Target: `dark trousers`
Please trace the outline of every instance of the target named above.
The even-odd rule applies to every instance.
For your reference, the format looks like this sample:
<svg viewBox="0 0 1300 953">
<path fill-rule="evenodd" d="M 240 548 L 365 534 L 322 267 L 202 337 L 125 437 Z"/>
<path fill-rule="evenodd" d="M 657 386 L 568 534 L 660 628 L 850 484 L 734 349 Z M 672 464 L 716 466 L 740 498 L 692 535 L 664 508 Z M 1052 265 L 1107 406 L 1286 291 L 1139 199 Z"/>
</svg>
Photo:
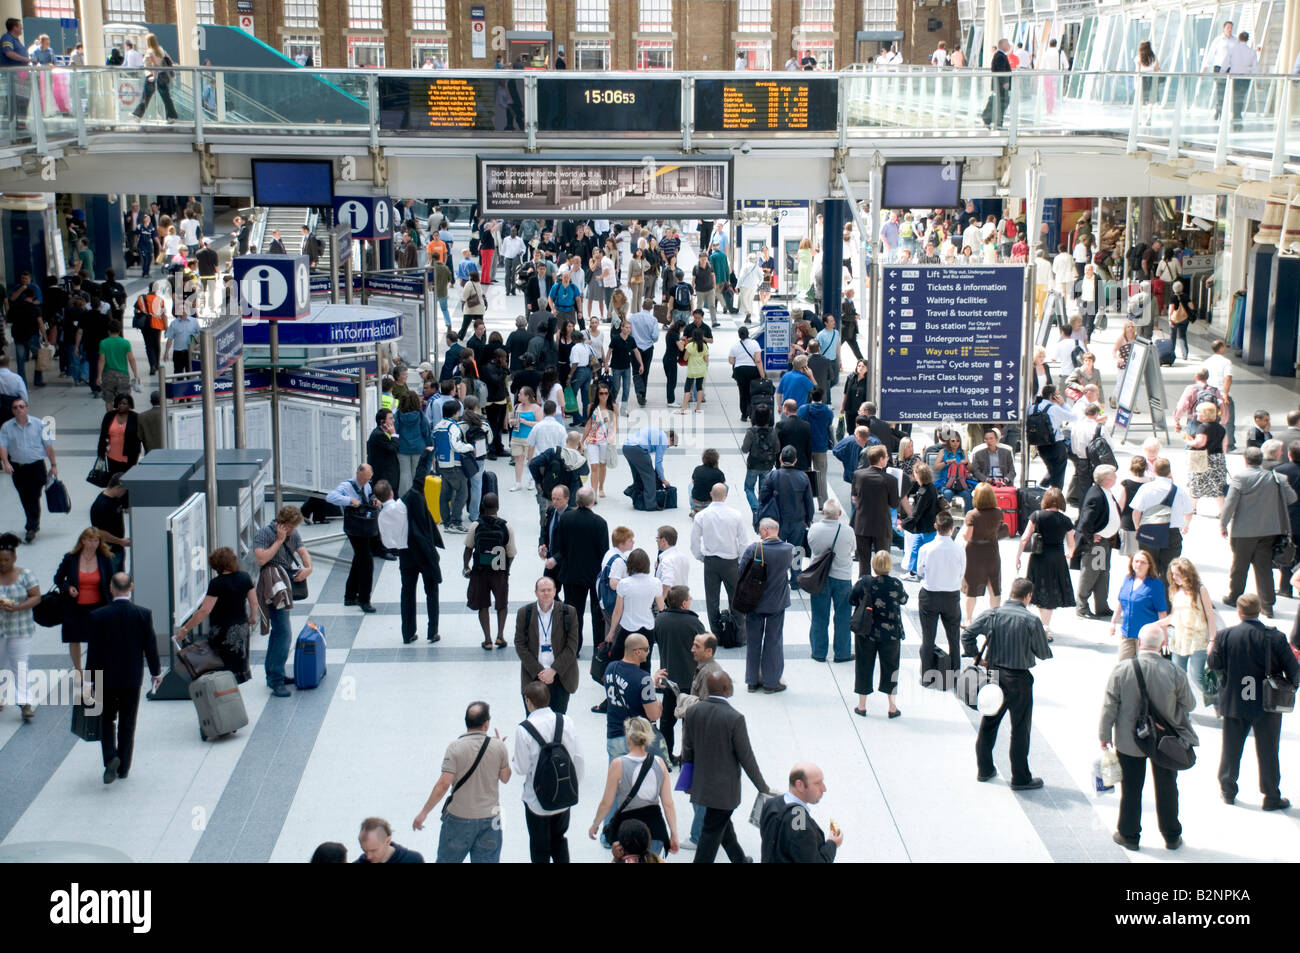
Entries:
<svg viewBox="0 0 1300 953">
<path fill-rule="evenodd" d="M 1233 602 L 1243 593 L 1248 570 L 1253 566 L 1256 587 L 1262 606 L 1271 609 L 1275 601 L 1272 559 L 1272 549 L 1276 536 L 1271 535 L 1258 537 L 1234 537 L 1230 539 L 1232 555 L 1229 589 L 1229 601 Z"/>
<path fill-rule="evenodd" d="M 590 611 L 593 628 L 593 643 L 602 640 L 605 634 L 605 620 L 603 611 L 595 589 L 594 581 L 590 583 L 582 581 L 569 581 L 564 583 L 564 604 L 575 607 L 579 630 L 579 642 L 578 649 L 580 653 L 583 643 L 583 610 L 585 601 L 590 600 Z"/>
<path fill-rule="evenodd" d="M 666 399 L 668 404 L 671 405 L 675 403 L 675 397 L 679 366 L 674 359 L 670 359 L 667 355 L 661 364 L 665 375 L 666 383 Z"/>
<path fill-rule="evenodd" d="M 937 592 L 921 588 L 919 602 L 919 612 L 922 635 L 920 658 L 923 685 L 928 685 L 934 676 L 930 674 L 936 670 L 935 646 L 938 624 L 942 620 L 948 644 L 948 669 L 955 672 L 960 659 L 959 637 L 960 633 L 960 592 Z M 948 675 L 940 672 L 938 688 L 946 688 Z"/>
<path fill-rule="evenodd" d="M 711 631 L 716 633 L 720 626 L 720 610 L 719 589 L 725 589 L 730 607 L 732 602 L 739 572 L 738 560 L 717 556 L 704 556 L 704 586 L 706 601 L 706 611 Z M 744 644 L 746 640 L 746 616 L 731 608 L 732 616 L 736 626 L 739 643 Z"/>
<path fill-rule="evenodd" d="M 150 374 L 156 374 L 161 352 L 161 339 L 162 331 L 151 327 L 141 331 L 145 346 Z"/>
<path fill-rule="evenodd" d="M 41 497 L 47 474 L 45 460 L 39 460 L 28 464 L 13 464 L 12 480 L 20 499 L 25 516 L 25 529 L 30 532 L 36 532 L 40 529 L 41 506 Z"/>
<path fill-rule="evenodd" d="M 875 552 L 880 551 L 888 552 L 892 544 L 892 537 L 881 537 L 856 535 L 856 548 L 857 560 L 860 574 L 869 577 L 871 573 L 870 562 Z"/>
<path fill-rule="evenodd" d="M 1135 842 L 1140 838 L 1141 830 L 1142 796 L 1147 770 L 1148 758 L 1117 753 L 1122 773 L 1121 796 L 1117 828 L 1122 837 Z M 1182 828 L 1178 818 L 1178 801 L 1177 774 L 1175 770 L 1158 766 L 1152 763 L 1151 770 L 1155 795 L 1159 830 L 1167 842 L 1177 839 L 1181 834 Z"/>
<path fill-rule="evenodd" d="M 1048 476 L 1044 485 L 1064 490 L 1064 478 L 1068 463 L 1068 450 L 1065 441 L 1057 441 L 1052 444 L 1039 448 L 1039 456 L 1048 469 Z"/>
<path fill-rule="evenodd" d="M 894 639 L 879 641 L 855 635 L 856 648 L 854 693 L 865 695 L 872 694 L 872 676 L 878 657 L 880 664 L 879 678 L 877 685 L 880 691 L 888 695 L 896 695 L 901 653 L 901 641 Z"/>
<path fill-rule="evenodd" d="M 503 259 L 505 263 L 505 283 L 507 296 L 513 296 L 517 293 L 516 278 L 516 274 L 520 261 L 519 257 L 507 257 Z"/>
<path fill-rule="evenodd" d="M 166 118 L 170 120 L 176 120 L 178 115 L 170 94 L 170 83 L 158 83 L 153 80 L 146 79 L 143 97 L 133 113 L 138 118 L 143 118 L 153 96 L 156 92 L 163 101 Z"/>
<path fill-rule="evenodd" d="M 633 371 L 633 384 L 639 404 L 645 406 L 648 380 L 654 348 L 652 347 L 640 350 L 643 369 L 639 372 Z"/>
<path fill-rule="evenodd" d="M 784 667 L 783 636 L 785 612 L 768 614 L 754 613 L 747 617 L 746 643 L 747 649 L 745 681 L 747 685 L 761 685 L 774 689 L 780 682 Z"/>
<path fill-rule="evenodd" d="M 665 687 L 662 700 L 663 708 L 660 723 L 660 730 L 663 735 L 667 751 L 671 754 L 674 749 L 676 717 L 675 710 L 677 703 L 677 694 L 671 688 Z"/>
<path fill-rule="evenodd" d="M 503 438 L 507 432 L 506 422 L 507 418 L 507 403 L 489 403 L 485 410 L 487 420 L 492 433 L 492 442 L 490 448 L 490 452 L 499 456 L 508 456 L 508 452 L 503 443 Z"/>
<path fill-rule="evenodd" d="M 844 342 L 854 354 L 856 359 L 860 361 L 864 359 L 859 347 L 856 332 L 854 335 L 845 337 Z"/>
<path fill-rule="evenodd" d="M 550 698 L 548 706 L 551 710 L 559 714 L 567 714 L 568 705 L 571 695 L 563 685 L 557 676 L 549 686 Z"/>
<path fill-rule="evenodd" d="M 694 863 L 713 863 L 720 845 L 732 863 L 744 863 L 745 855 L 738 842 L 732 822 L 733 809 L 705 808 L 703 824 Z"/>
<path fill-rule="evenodd" d="M 750 386 L 754 380 L 758 379 L 759 373 L 756 366 L 739 366 L 734 368 L 733 375 L 738 390 L 741 419 L 748 419 Z"/>
<path fill-rule="evenodd" d="M 369 604 L 373 582 L 373 562 L 374 558 L 371 547 L 371 536 L 348 536 L 347 538 L 352 547 L 353 555 L 349 572 L 345 584 L 345 600 L 354 601 L 359 604 Z"/>
<path fill-rule="evenodd" d="M 401 633 L 404 640 L 416 638 L 416 583 L 422 578 L 426 602 L 427 624 L 427 636 L 438 634 L 439 612 L 437 568 L 424 562 L 408 549 L 399 550 L 399 567 L 401 582 Z"/>
<path fill-rule="evenodd" d="M 657 510 L 657 494 L 659 482 L 654 466 L 654 456 L 643 447 L 635 446 L 624 446 L 623 455 L 633 475 L 633 484 L 632 493 L 634 505 L 639 502 L 641 510 Z"/>
<path fill-rule="evenodd" d="M 1080 553 L 1080 578 L 1075 605 L 1081 609 L 1087 609 L 1090 597 L 1098 613 L 1107 611 L 1110 585 L 1110 566 L 1111 548 L 1107 539 L 1100 542 L 1092 542 L 1085 544 Z"/>
<path fill-rule="evenodd" d="M 121 759 L 117 771 L 124 774 L 129 770 L 132 761 L 135 729 L 140 695 L 140 685 L 119 687 L 105 685 L 101 690 L 103 695 L 102 732 L 101 743 L 103 762 L 106 767 L 114 757 Z"/>
<path fill-rule="evenodd" d="M 995 770 L 992 754 L 999 727 L 1004 716 L 1010 711 L 1011 720 L 1010 758 L 1012 769 L 1011 784 L 1026 784 L 1033 778 L 1028 765 L 1033 699 L 1033 678 L 1030 670 L 998 669 L 999 684 L 1004 694 L 1004 704 L 995 715 L 982 717 L 977 736 L 976 749 L 978 771 L 982 775 L 992 774 Z"/>
<path fill-rule="evenodd" d="M 99 340 L 87 340 L 83 337 L 82 349 L 89 368 L 89 383 L 92 391 L 98 391 L 100 386 L 99 373 Z"/>
<path fill-rule="evenodd" d="M 1153 554 L 1156 564 L 1153 571 L 1158 578 L 1165 579 L 1170 562 L 1182 554 L 1182 538 L 1180 530 L 1171 528 L 1167 546 L 1154 552 Z"/>
<path fill-rule="evenodd" d="M 536 815 L 525 805 L 525 817 L 529 838 L 530 859 L 533 864 L 561 863 L 566 864 L 570 862 L 568 845 L 566 836 L 569 825 L 570 813 L 568 809 L 553 815 Z"/>
<path fill-rule="evenodd" d="M 1230 717 L 1223 718 L 1221 759 L 1218 774 L 1221 791 L 1235 798 L 1238 790 L 1237 781 L 1246 737 L 1253 732 L 1259 773 L 1259 789 L 1266 799 L 1280 799 L 1279 744 L 1282 718 L 1280 713 L 1262 713 L 1253 720 Z"/>
<path fill-rule="evenodd" d="M 190 354 L 189 350 L 174 350 L 172 354 L 173 369 L 173 373 L 178 374 L 182 374 L 189 373 L 192 368 Z"/>
<path fill-rule="evenodd" d="M 629 635 L 638 634 L 645 636 L 649 643 L 649 650 L 645 660 L 640 663 L 640 667 L 647 672 L 651 672 L 650 661 L 653 654 L 656 639 L 654 629 L 627 630 L 621 623 L 614 630 L 611 648 L 611 659 L 622 659 L 626 640 Z"/>
</svg>

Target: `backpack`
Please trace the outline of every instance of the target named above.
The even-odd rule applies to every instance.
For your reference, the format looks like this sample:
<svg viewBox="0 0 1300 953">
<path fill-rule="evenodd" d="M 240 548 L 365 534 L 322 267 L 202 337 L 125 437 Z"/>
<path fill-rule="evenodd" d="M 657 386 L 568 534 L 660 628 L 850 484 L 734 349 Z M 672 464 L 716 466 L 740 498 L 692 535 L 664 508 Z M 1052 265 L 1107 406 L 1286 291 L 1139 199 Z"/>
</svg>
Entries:
<svg viewBox="0 0 1300 953">
<path fill-rule="evenodd" d="M 1102 465 L 1117 467 L 1117 461 L 1110 444 L 1099 431 L 1088 444 L 1086 448 L 1086 458 L 1092 469 Z"/>
<path fill-rule="evenodd" d="M 620 553 L 616 553 L 607 560 L 599 573 L 596 584 L 596 592 L 602 608 L 607 616 L 612 613 L 616 605 L 617 593 L 610 584 L 610 573 L 615 559 L 622 559 L 626 562 L 625 557 Z"/>
<path fill-rule="evenodd" d="M 673 290 L 674 309 L 690 312 L 692 304 L 692 291 L 691 286 L 683 282 L 676 285 Z"/>
<path fill-rule="evenodd" d="M 899 231 L 900 237 L 909 239 L 914 237 L 914 224 L 910 221 L 904 221 L 900 224 Z"/>
<path fill-rule="evenodd" d="M 557 712 L 554 738 L 547 742 L 527 719 L 519 724 L 538 744 L 540 748 L 533 775 L 533 788 L 541 808 L 548 811 L 570 808 L 578 803 L 578 782 L 572 757 L 562 743 L 563 725 L 563 716 Z"/>
<path fill-rule="evenodd" d="M 508 526 L 505 521 L 499 518 L 480 516 L 476 530 L 471 565 L 471 569 L 498 570 L 506 570 L 505 556 L 509 538 Z"/>
<path fill-rule="evenodd" d="M 1008 217 L 1005 221 L 1005 226 L 1004 230 L 1005 236 L 1009 239 L 1014 239 L 1017 234 L 1017 229 L 1015 221 Z"/>
<path fill-rule="evenodd" d="M 757 430 L 755 440 L 751 447 L 749 456 L 751 461 L 760 465 L 750 467 L 750 469 L 768 470 L 775 466 L 781 449 L 776 435 L 773 429 L 769 427 L 764 427 Z"/>
<path fill-rule="evenodd" d="M 1131 274 L 1140 271 L 1142 258 L 1148 248 L 1147 243 L 1139 243 L 1129 249 L 1125 257 L 1125 261 Z"/>
<path fill-rule="evenodd" d="M 1041 403 L 1033 408 L 1027 418 L 1026 423 L 1026 431 L 1029 444 L 1034 447 L 1043 447 L 1052 445 L 1055 441 L 1055 433 L 1049 416 Z"/>
<path fill-rule="evenodd" d="M 453 464 L 459 461 L 459 454 L 452 447 L 450 431 L 455 422 L 443 419 L 435 428 L 432 435 L 435 457 L 440 464 Z"/>
<path fill-rule="evenodd" d="M 1192 406 L 1194 412 L 1196 407 L 1203 403 L 1211 403 L 1217 406 L 1221 403 L 1221 395 L 1217 388 L 1207 384 L 1196 391 L 1193 397 Z"/>
</svg>

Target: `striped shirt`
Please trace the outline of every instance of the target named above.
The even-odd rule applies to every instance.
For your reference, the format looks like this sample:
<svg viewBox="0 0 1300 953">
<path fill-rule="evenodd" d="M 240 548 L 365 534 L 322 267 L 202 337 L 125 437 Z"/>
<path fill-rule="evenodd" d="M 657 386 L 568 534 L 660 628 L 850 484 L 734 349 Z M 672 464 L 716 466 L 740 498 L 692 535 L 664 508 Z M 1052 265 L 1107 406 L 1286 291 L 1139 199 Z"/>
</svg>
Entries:
<svg viewBox="0 0 1300 953">
<path fill-rule="evenodd" d="M 993 667 L 1027 671 L 1035 665 L 1035 659 L 1050 659 L 1052 655 L 1042 623 L 1023 604 L 1013 601 L 981 614 L 962 634 L 963 654 L 972 657 L 976 654 L 978 637 L 984 636 L 988 642 L 982 658 Z"/>
</svg>

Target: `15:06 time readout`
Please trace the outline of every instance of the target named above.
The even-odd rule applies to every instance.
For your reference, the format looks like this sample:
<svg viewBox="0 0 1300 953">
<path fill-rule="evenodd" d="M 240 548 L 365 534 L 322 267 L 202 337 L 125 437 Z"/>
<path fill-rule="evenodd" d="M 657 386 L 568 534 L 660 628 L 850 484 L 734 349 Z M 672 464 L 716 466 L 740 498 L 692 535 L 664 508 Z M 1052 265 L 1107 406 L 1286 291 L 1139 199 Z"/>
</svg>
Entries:
<svg viewBox="0 0 1300 953">
<path fill-rule="evenodd" d="M 631 105 L 636 103 L 636 92 L 620 89 L 585 89 L 584 94 L 585 103 L 594 104 Z"/>
</svg>

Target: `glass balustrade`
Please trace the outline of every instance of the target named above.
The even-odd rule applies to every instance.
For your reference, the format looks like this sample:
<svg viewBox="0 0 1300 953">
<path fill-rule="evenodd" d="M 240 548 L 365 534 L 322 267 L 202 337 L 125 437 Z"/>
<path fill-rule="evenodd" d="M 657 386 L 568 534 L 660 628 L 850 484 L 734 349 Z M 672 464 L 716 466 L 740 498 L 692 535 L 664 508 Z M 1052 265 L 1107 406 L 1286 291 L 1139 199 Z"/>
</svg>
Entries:
<svg viewBox="0 0 1300 953">
<path fill-rule="evenodd" d="M 564 128 L 554 96 L 539 95 L 538 84 L 584 77 L 492 71 L 353 71 L 297 69 L 173 69 L 163 86 L 141 72 L 109 67 L 43 68 L 0 72 L 0 147 L 38 148 L 107 133 L 146 131 L 187 137 L 277 133 L 369 135 L 375 122 L 377 135 L 457 139 L 523 138 L 530 130 L 524 118 L 537 116 L 539 104 L 545 106 L 544 128 Z M 837 83 L 847 138 L 935 136 L 1014 138 L 1085 134 L 1115 138 L 1157 151 L 1174 149 L 1215 150 L 1223 145 L 1232 154 L 1272 158 L 1280 145 L 1288 162 L 1300 151 L 1300 82 L 1294 77 L 1263 75 L 1244 77 L 1220 73 L 1022 72 L 995 75 L 983 70 L 907 68 L 811 74 L 744 72 L 736 81 L 792 85 L 812 80 Z M 646 108 L 613 98 L 594 114 L 622 137 L 638 135 L 619 114 Z M 650 80 L 682 85 L 682 97 L 689 96 L 686 74 L 591 74 L 593 85 Z M 761 127 L 707 135 L 738 138 L 765 135 Z M 673 137 L 658 118 L 654 138 Z M 575 130 L 567 135 L 586 137 L 602 130 Z M 726 74 L 699 74 L 726 79 Z"/>
</svg>

